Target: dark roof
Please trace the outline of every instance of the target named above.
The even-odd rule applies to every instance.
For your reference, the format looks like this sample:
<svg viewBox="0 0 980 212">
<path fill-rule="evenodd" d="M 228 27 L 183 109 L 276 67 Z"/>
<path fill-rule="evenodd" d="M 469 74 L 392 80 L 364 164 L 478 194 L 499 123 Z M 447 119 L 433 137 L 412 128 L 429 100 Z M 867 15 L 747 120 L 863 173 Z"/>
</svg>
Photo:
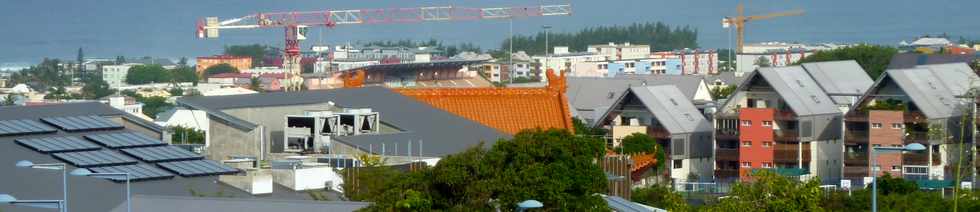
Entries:
<svg viewBox="0 0 980 212">
<path fill-rule="evenodd" d="M 207 111 L 209 115 L 249 129 L 258 125 L 237 118 L 220 111 L 227 109 L 314 104 L 332 102 L 340 107 L 351 108 L 369 108 L 381 114 L 381 121 L 403 130 L 402 132 L 376 135 L 342 136 L 334 139 L 367 150 L 370 146 L 393 145 L 400 142 L 404 147 L 409 140 L 413 142 L 423 141 L 423 156 L 443 156 L 461 151 L 482 141 L 491 146 L 497 139 L 510 137 L 504 133 L 470 120 L 451 114 L 395 92 L 387 88 L 375 86 L 374 87 L 348 88 L 294 92 L 265 93 L 206 97 L 186 97 L 178 99 L 178 104 Z M 400 153 L 407 155 L 407 151 Z"/>
<path fill-rule="evenodd" d="M 888 66 L 888 69 L 903 69 L 914 68 L 919 65 L 926 65 L 950 63 L 971 63 L 977 58 L 976 55 L 961 55 L 939 54 L 930 54 L 932 55 L 913 53 L 900 53 L 893 56 Z"/>
<path fill-rule="evenodd" d="M 171 212 L 175 211 L 188 212 L 220 212 L 224 211 L 243 212 L 297 211 L 312 212 L 354 211 L 366 207 L 371 203 L 362 202 L 332 201 L 292 200 L 270 200 L 256 201 L 247 199 L 235 198 L 192 197 L 180 196 L 165 196 L 135 195 L 132 199 L 132 207 L 133 211 L 146 212 Z M 124 212 L 127 210 L 125 202 L 116 207 L 110 212 Z"/>
<path fill-rule="evenodd" d="M 14 140 L 20 138 L 35 138 L 66 135 L 79 136 L 86 133 L 69 133 L 60 131 L 56 133 L 24 136 L 0 136 L 0 188 L 0 193 L 10 194 L 20 199 L 61 199 L 62 191 L 61 183 L 62 179 L 61 173 L 57 171 L 20 168 L 13 166 L 18 160 L 29 160 L 35 163 L 61 163 L 50 155 L 40 153 L 19 145 Z M 188 178 L 177 176 L 168 180 L 137 181 L 132 183 L 132 194 L 191 196 L 191 190 L 207 195 L 221 194 L 240 198 L 309 199 L 308 194 L 291 191 L 284 187 L 276 185 L 274 193 L 267 195 L 256 197 L 232 187 L 217 182 L 217 176 L 192 177 Z M 73 211 L 108 211 L 124 202 L 125 184 L 89 177 L 80 177 L 68 176 L 69 208 Z M 127 114 L 102 103 L 69 103 L 38 106 L 22 106 L 0 107 L 0 120 L 23 119 L 38 119 L 42 117 L 94 115 L 108 117 L 115 117 Z M 40 210 L 31 208 L 3 206 L 0 209 L 19 211 L 50 211 L 50 209 Z M 68 170 L 77 168 L 69 165 Z"/>
</svg>

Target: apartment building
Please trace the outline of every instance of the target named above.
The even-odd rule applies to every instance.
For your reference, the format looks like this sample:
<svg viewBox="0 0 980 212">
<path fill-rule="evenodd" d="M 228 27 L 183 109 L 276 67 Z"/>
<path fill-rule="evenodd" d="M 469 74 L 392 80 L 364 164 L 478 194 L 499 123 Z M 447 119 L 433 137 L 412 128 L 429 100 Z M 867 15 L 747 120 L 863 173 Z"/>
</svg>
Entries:
<svg viewBox="0 0 980 212">
<path fill-rule="evenodd" d="M 110 86 L 108 87 L 114 89 L 128 85 L 125 81 L 126 77 L 128 74 L 128 70 L 132 67 L 141 64 L 127 63 L 129 64 L 113 65 L 106 65 L 102 67 L 102 72 L 101 76 L 103 80 Z"/>
<path fill-rule="evenodd" d="M 751 73 L 724 105 L 719 110 L 716 116 L 716 174 L 719 179 L 746 178 L 753 170 L 760 169 L 788 170 L 802 177 L 818 176 L 826 183 L 834 183 L 841 179 L 843 142 L 842 136 L 843 112 L 850 108 L 857 96 L 862 95 L 873 82 L 854 61 L 829 62 L 806 64 L 802 66 L 772 67 L 763 68 Z"/>
<path fill-rule="evenodd" d="M 850 178 L 868 177 L 873 174 L 878 175 L 889 174 L 915 180 L 952 180 L 954 166 L 959 158 L 957 152 L 959 142 L 972 142 L 973 135 L 965 132 L 973 131 L 967 117 L 975 111 L 974 99 L 965 97 L 980 79 L 966 63 L 952 63 L 950 64 L 923 65 L 902 69 L 890 69 L 883 74 L 868 92 L 857 101 L 857 105 L 847 113 L 845 161 L 845 177 Z M 887 146 L 899 147 L 912 143 L 919 143 L 928 147 L 924 152 L 882 153 L 873 158 L 871 152 L 874 147 Z M 875 159 L 879 165 L 871 167 Z"/>
<path fill-rule="evenodd" d="M 609 146 L 620 146 L 622 138 L 635 133 L 645 134 L 656 139 L 664 149 L 667 159 L 666 164 L 668 176 L 675 181 L 709 181 L 713 179 L 713 174 L 714 163 L 712 151 L 712 131 L 711 122 L 707 120 L 682 91 L 673 85 L 662 85 L 658 86 L 645 86 L 631 87 L 610 106 L 592 127 L 602 127 L 610 130 Z"/>
<path fill-rule="evenodd" d="M 604 45 L 589 45 L 586 52 L 597 54 L 605 57 L 605 60 L 613 61 L 620 60 L 624 60 L 643 59 L 648 57 L 651 52 L 651 47 L 648 45 L 634 45 L 628 42 L 618 44 L 611 42 Z"/>
<path fill-rule="evenodd" d="M 657 66 L 663 66 L 664 74 L 675 75 L 697 75 L 718 74 L 718 58 L 717 51 L 713 49 L 682 49 L 678 50 L 661 52 L 655 52 L 650 55 L 650 60 L 663 62 L 659 64 L 654 64 Z"/>
</svg>

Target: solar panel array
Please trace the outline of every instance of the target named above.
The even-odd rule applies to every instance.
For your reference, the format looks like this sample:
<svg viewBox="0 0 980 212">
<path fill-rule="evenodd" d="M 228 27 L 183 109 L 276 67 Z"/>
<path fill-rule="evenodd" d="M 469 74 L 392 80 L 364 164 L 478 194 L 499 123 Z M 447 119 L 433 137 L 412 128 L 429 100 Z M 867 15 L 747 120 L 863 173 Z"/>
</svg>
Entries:
<svg viewBox="0 0 980 212">
<path fill-rule="evenodd" d="M 90 170 L 96 173 L 129 173 L 131 181 L 143 180 L 160 179 L 173 178 L 175 175 L 149 164 L 139 164 L 135 165 L 110 166 L 90 168 Z M 108 179 L 116 181 L 124 181 L 126 180 L 125 176 L 109 176 Z"/>
<path fill-rule="evenodd" d="M 71 152 L 61 153 L 53 153 L 54 157 L 67 162 L 78 167 L 88 167 L 107 166 L 122 165 L 135 164 L 139 162 L 134 159 L 112 150 L 98 150 L 94 151 Z"/>
<path fill-rule="evenodd" d="M 203 159 L 204 157 L 176 146 L 171 146 L 166 146 L 146 147 L 121 149 L 122 152 L 147 162 L 158 162 Z"/>
<path fill-rule="evenodd" d="M 41 118 L 41 120 L 46 123 L 56 126 L 63 130 L 72 132 L 77 131 L 107 130 L 114 129 L 120 129 L 124 127 L 120 124 L 112 121 L 100 116 L 96 116 L 80 116 L 58 117 Z"/>
<path fill-rule="evenodd" d="M 211 160 L 192 160 L 190 161 L 184 161 L 168 162 L 158 163 L 158 165 L 181 176 L 187 177 L 192 176 L 217 175 L 237 173 L 239 170 L 227 166 Z"/>
<path fill-rule="evenodd" d="M 157 146 L 164 145 L 166 144 L 157 139 L 152 138 L 143 134 L 132 132 L 124 132 L 120 133 L 92 134 L 83 136 L 86 138 L 109 148 L 125 148 L 134 147 Z"/>
<path fill-rule="evenodd" d="M 14 139 L 17 143 L 42 153 L 54 153 L 61 152 L 82 151 L 97 150 L 101 149 L 101 146 L 77 137 L 71 136 L 66 137 L 47 137 L 23 139 Z"/>
<path fill-rule="evenodd" d="M 57 131 L 57 129 L 33 120 L 5 120 L 0 122 L 0 136 L 17 135 L 35 134 L 46 133 L 52 133 Z"/>
</svg>

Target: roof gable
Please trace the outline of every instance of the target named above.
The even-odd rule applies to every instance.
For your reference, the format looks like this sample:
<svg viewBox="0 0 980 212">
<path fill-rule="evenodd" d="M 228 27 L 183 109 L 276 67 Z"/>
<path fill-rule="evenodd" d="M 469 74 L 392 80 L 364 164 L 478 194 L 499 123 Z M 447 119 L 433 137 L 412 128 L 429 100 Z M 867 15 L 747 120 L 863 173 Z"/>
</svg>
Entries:
<svg viewBox="0 0 980 212">
<path fill-rule="evenodd" d="M 626 95 L 633 95 L 643 103 L 646 107 L 663 126 L 672 134 L 680 134 L 698 132 L 710 132 L 711 128 L 710 124 L 700 113 L 691 101 L 687 100 L 674 85 L 663 85 L 661 86 L 637 87 L 631 87 Z M 616 103 L 621 105 L 621 101 Z"/>
<path fill-rule="evenodd" d="M 956 109 L 961 105 L 941 79 L 942 75 L 937 75 L 928 69 L 917 69 L 893 69 L 886 72 L 886 77 L 896 83 L 915 105 L 929 118 L 942 118 L 955 116 L 963 112 Z"/>
<path fill-rule="evenodd" d="M 757 72 L 773 88 L 798 116 L 820 115 L 824 114 L 841 113 L 823 90 L 822 90 L 814 79 L 810 77 L 802 67 L 798 66 L 789 66 L 787 67 L 774 67 L 760 68 Z"/>
<path fill-rule="evenodd" d="M 871 87 L 874 82 L 854 59 L 846 61 L 836 61 L 809 63 L 802 64 L 803 67 L 825 92 L 838 104 L 852 104 L 850 96 L 862 95 Z"/>
</svg>

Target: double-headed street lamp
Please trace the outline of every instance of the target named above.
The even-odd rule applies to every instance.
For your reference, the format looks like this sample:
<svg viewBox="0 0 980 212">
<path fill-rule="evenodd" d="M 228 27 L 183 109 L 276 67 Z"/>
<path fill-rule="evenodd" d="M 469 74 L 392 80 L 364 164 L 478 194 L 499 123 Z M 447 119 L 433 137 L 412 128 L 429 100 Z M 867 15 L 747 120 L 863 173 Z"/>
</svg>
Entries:
<svg viewBox="0 0 980 212">
<path fill-rule="evenodd" d="M 0 194 L 0 204 L 8 204 L 18 206 L 25 206 L 30 207 L 41 208 L 56 209 L 65 210 L 64 200 L 19 200 L 12 196 L 7 194 Z"/>
<path fill-rule="evenodd" d="M 63 200 L 64 205 L 60 208 L 62 212 L 67 212 L 68 204 L 68 195 L 66 167 L 65 163 L 57 163 L 35 164 L 30 161 L 26 160 L 22 160 L 14 164 L 18 167 L 25 168 L 29 168 L 49 170 L 61 170 L 62 174 Z"/>
<path fill-rule="evenodd" d="M 873 147 L 871 152 L 871 156 L 873 161 L 872 172 L 872 182 L 873 186 L 872 201 L 872 212 L 877 212 L 877 180 L 876 180 L 878 173 L 874 169 L 878 167 L 877 154 L 875 153 L 882 152 L 880 153 L 898 152 L 898 153 L 910 151 L 921 151 L 927 149 L 924 145 L 917 143 L 913 143 L 902 147 Z"/>
<path fill-rule="evenodd" d="M 127 212 L 131 212 L 131 201 L 130 196 L 131 198 L 130 187 L 131 175 L 128 173 L 94 173 L 87 169 L 83 168 L 78 168 L 70 172 L 71 175 L 76 176 L 88 176 L 106 179 L 117 180 L 122 176 L 126 181 L 126 196 L 125 196 L 127 207 Z"/>
</svg>

